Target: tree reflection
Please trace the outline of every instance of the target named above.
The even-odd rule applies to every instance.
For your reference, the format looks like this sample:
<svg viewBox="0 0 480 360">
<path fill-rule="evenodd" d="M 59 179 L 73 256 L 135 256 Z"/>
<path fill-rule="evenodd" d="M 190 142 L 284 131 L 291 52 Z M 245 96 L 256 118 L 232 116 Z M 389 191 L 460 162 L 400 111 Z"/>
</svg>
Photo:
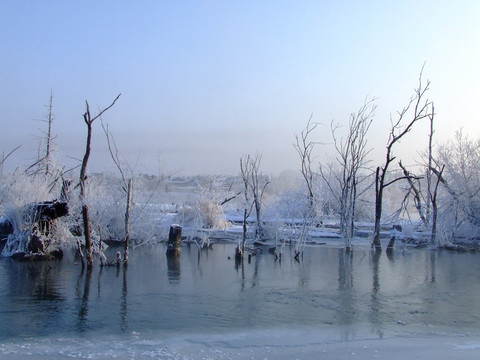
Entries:
<svg viewBox="0 0 480 360">
<path fill-rule="evenodd" d="M 82 266 L 82 269 L 77 282 L 77 293 L 79 297 L 79 305 L 77 327 L 77 332 L 85 332 L 88 328 L 88 318 L 89 300 L 90 290 L 92 275 L 92 267 L 87 267 L 85 275 L 85 267 Z M 83 285 L 83 291 L 81 286 L 82 280 L 84 280 Z"/>
<path fill-rule="evenodd" d="M 168 272 L 167 270 L 169 282 L 173 284 L 179 283 L 180 279 L 181 272 L 180 269 L 180 256 L 172 255 L 167 255 L 167 266 Z"/>
<path fill-rule="evenodd" d="M 7 272 L 9 281 L 7 283 L 10 289 L 10 294 L 29 297 L 36 301 L 56 301 L 65 299 L 60 290 L 59 283 L 59 279 L 61 276 L 61 261 L 41 262 L 23 262 L 11 261 L 7 263 L 9 269 Z"/>
<path fill-rule="evenodd" d="M 426 260 L 426 264 L 429 264 L 429 266 L 427 265 L 425 270 L 426 282 L 435 283 L 436 281 L 436 261 L 437 255 L 438 253 L 434 251 L 431 251 L 426 253 L 429 258 L 429 259 Z"/>
<path fill-rule="evenodd" d="M 242 257 L 236 257 L 235 255 L 235 269 L 237 272 L 241 271 L 241 291 L 244 291 L 245 289 L 245 269 L 244 258 Z"/>
<path fill-rule="evenodd" d="M 61 294 L 58 289 L 57 278 L 58 275 L 55 271 L 57 264 L 52 264 L 45 262 L 33 265 L 32 263 L 27 269 L 29 278 L 31 282 L 32 290 L 32 295 L 34 299 L 39 300 L 61 300 L 64 298 Z"/>
<path fill-rule="evenodd" d="M 370 312 L 370 324 L 382 324 L 381 318 L 382 304 L 380 298 L 380 289 L 379 266 L 379 262 L 381 254 L 381 250 L 372 250 L 371 253 L 372 279 L 371 299 Z M 382 332 L 378 329 L 379 334 L 382 338 L 383 335 Z"/>
<path fill-rule="evenodd" d="M 128 267 L 126 264 L 123 268 L 122 291 L 120 309 L 120 318 L 121 316 L 120 324 L 120 328 L 122 332 L 124 332 L 128 330 L 128 303 L 127 299 L 128 287 Z"/>
<path fill-rule="evenodd" d="M 352 325 L 358 317 L 358 312 L 355 306 L 356 303 L 354 286 L 353 265 L 353 251 L 346 251 L 343 249 L 338 249 L 338 295 L 339 297 L 337 309 L 337 318 L 339 321 L 340 325 Z M 342 340 L 353 340 L 354 334 L 350 328 L 344 327 L 342 333 Z"/>
<path fill-rule="evenodd" d="M 338 280 L 338 288 L 340 299 L 339 316 L 342 324 L 352 324 L 357 315 L 355 307 L 354 290 L 353 263 L 353 251 L 348 252 L 343 249 L 339 249 L 338 252 L 339 259 L 338 266 L 338 271 L 339 275 Z"/>
</svg>

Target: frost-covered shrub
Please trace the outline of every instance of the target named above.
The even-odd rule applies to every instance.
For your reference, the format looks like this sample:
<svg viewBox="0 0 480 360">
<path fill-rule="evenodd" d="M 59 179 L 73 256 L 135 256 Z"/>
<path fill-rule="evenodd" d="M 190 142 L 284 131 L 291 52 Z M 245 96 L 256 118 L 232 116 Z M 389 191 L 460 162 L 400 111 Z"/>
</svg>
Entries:
<svg viewBox="0 0 480 360">
<path fill-rule="evenodd" d="M 226 220 L 224 209 L 224 204 L 229 203 L 225 199 L 234 198 L 232 187 L 234 187 L 233 180 L 227 177 L 214 176 L 212 177 L 199 177 L 189 180 L 193 185 L 191 197 L 181 206 L 177 216 L 177 222 L 185 226 L 198 228 L 219 229 L 225 229 L 230 227 L 230 223 Z"/>
<path fill-rule="evenodd" d="M 127 204 L 127 190 L 120 178 L 107 174 L 96 174 L 87 178 L 85 201 L 89 208 L 92 231 L 100 232 L 103 239 L 123 240 L 125 236 L 125 216 Z M 166 205 L 162 190 L 160 178 L 139 175 L 133 178 L 132 201 L 130 212 L 130 239 L 132 243 L 155 242 L 160 238 L 165 237 L 165 230 L 163 224 L 163 220 L 167 212 L 171 210 L 171 206 Z M 77 214 L 81 215 L 81 205 L 78 201 L 77 195 L 75 208 Z"/>
<path fill-rule="evenodd" d="M 218 203 L 201 198 L 197 203 L 197 207 L 200 213 L 199 215 L 201 216 L 202 222 L 206 228 L 224 229 L 230 226 L 229 222 L 225 219 L 225 215 L 222 207 Z"/>
<path fill-rule="evenodd" d="M 457 131 L 454 140 L 440 146 L 438 149 L 436 162 L 439 167 L 445 165 L 440 186 L 441 190 L 439 204 L 439 229 L 443 232 L 444 236 L 463 237 L 477 237 L 480 230 L 480 169 L 478 165 L 480 162 L 480 139 L 472 140 L 463 135 L 462 131 Z"/>
<path fill-rule="evenodd" d="M 177 222 L 178 222 L 185 226 L 210 229 L 226 229 L 230 227 L 230 223 L 226 220 L 223 208 L 217 203 L 201 197 L 193 206 L 183 206 L 177 216 Z"/>
<path fill-rule="evenodd" d="M 18 252 L 28 252 L 28 245 L 32 232 L 38 221 L 38 215 L 35 211 L 35 205 L 47 201 L 53 201 L 59 199 L 62 186 L 57 174 L 41 174 L 29 175 L 23 172 L 16 172 L 1 179 L 0 184 L 0 214 L 12 227 L 13 232 L 9 235 L 5 246 L 2 252 L 2 256 L 10 256 Z M 45 251 L 58 247 L 68 247 L 72 241 L 72 236 L 68 230 L 74 220 L 70 215 L 57 219 L 53 225 L 54 229 L 44 236 Z"/>
</svg>

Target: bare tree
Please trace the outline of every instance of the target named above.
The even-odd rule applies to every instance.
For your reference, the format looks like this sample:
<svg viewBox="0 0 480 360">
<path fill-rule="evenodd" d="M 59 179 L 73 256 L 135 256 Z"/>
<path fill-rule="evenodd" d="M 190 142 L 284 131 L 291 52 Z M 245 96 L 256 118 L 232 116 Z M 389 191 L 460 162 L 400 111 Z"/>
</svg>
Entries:
<svg viewBox="0 0 480 360">
<path fill-rule="evenodd" d="M 0 179 L 3 175 L 3 167 L 6 160 L 16 151 L 21 147 L 21 146 L 22 145 L 18 146 L 12 150 L 7 154 L 3 153 L 2 154 L 0 158 Z"/>
<path fill-rule="evenodd" d="M 316 199 L 314 185 L 315 174 L 313 170 L 313 159 L 312 155 L 314 148 L 317 143 L 310 139 L 312 133 L 320 123 L 312 122 L 313 115 L 311 115 L 305 128 L 301 131 L 300 136 L 295 135 L 296 142 L 293 146 L 299 155 L 301 163 L 301 172 L 306 184 L 308 195 L 310 210 L 312 217 L 316 212 Z"/>
<path fill-rule="evenodd" d="M 430 200 L 432 207 L 432 211 L 431 232 L 431 244 L 436 244 L 437 240 L 437 234 L 438 212 L 438 187 L 440 182 L 443 177 L 443 173 L 445 168 L 444 164 L 439 171 L 435 171 L 436 174 L 438 174 L 436 182 L 434 186 L 430 188 Z"/>
<path fill-rule="evenodd" d="M 38 150 L 37 159 L 32 165 L 28 166 L 25 172 L 28 173 L 33 169 L 33 174 L 34 176 L 42 172 L 46 175 L 51 175 L 52 160 L 52 156 L 54 145 L 55 136 L 52 133 L 52 127 L 54 118 L 53 107 L 53 90 L 51 90 L 49 101 L 48 105 L 46 105 L 48 112 L 45 119 L 38 120 L 47 123 L 47 130 L 39 130 L 44 134 L 39 140 L 39 146 Z M 44 141 L 45 145 L 42 145 Z"/>
<path fill-rule="evenodd" d="M 132 199 L 133 187 L 133 180 L 131 177 L 128 182 L 127 199 L 126 203 L 125 220 L 125 233 L 124 256 L 124 265 L 128 264 L 129 257 L 129 253 L 130 231 L 130 216 Z"/>
<path fill-rule="evenodd" d="M 407 198 L 413 192 L 413 197 L 415 208 L 416 208 L 420 218 L 425 226 L 428 226 L 429 222 L 428 214 L 425 213 L 426 207 L 425 205 L 429 203 L 425 198 L 422 193 L 420 181 L 422 178 L 412 175 L 402 163 L 400 160 L 399 165 L 409 185 L 409 190 L 407 194 Z"/>
<path fill-rule="evenodd" d="M 435 114 L 434 107 L 432 104 L 432 111 L 429 117 L 430 119 L 430 129 L 427 156 L 427 166 L 426 170 L 428 198 L 426 210 L 426 215 L 427 221 L 431 221 L 431 244 L 435 244 L 437 240 L 438 206 L 438 188 L 440 181 L 442 178 L 445 165 L 434 167 L 436 163 L 433 156 L 433 146 L 434 124 L 434 116 Z M 432 174 L 436 174 L 438 176 L 434 184 Z"/>
<path fill-rule="evenodd" d="M 87 177 L 87 166 L 91 151 L 92 127 L 94 121 L 100 117 L 116 103 L 121 94 L 119 94 L 109 106 L 100 111 L 97 115 L 92 117 L 88 101 L 86 101 L 86 110 L 83 116 L 84 121 L 87 126 L 87 136 L 85 153 L 82 162 L 80 174 L 80 197 L 82 204 L 82 214 L 84 226 L 84 230 L 87 267 L 93 267 L 93 256 L 91 235 L 90 222 L 88 208 L 85 197 L 85 185 Z"/>
<path fill-rule="evenodd" d="M 48 108 L 48 126 L 46 134 L 47 139 L 46 143 L 45 164 L 45 174 L 49 174 L 49 168 L 51 160 L 52 140 L 53 140 L 52 133 L 52 124 L 54 116 L 53 113 L 53 92 L 51 89 L 51 91 Z"/>
<path fill-rule="evenodd" d="M 348 131 L 345 138 L 339 137 L 338 132 L 340 129 L 340 125 L 332 121 L 331 126 L 331 131 L 337 156 L 336 157 L 336 163 L 340 169 L 337 173 L 332 165 L 329 169 L 333 179 L 326 174 L 320 165 L 320 174 L 333 195 L 339 203 L 340 227 L 340 231 L 344 236 L 346 249 L 350 250 L 350 240 L 354 233 L 354 223 L 357 200 L 361 192 L 358 187 L 367 177 L 365 176 L 361 178 L 360 174 L 361 170 L 366 168 L 368 161 L 367 157 L 371 150 L 367 148 L 367 134 L 373 120 L 376 108 L 375 99 L 367 99 L 357 112 L 350 115 Z"/>
<path fill-rule="evenodd" d="M 245 199 L 243 222 L 243 240 L 242 247 L 244 251 L 247 233 L 247 220 L 250 215 L 253 208 L 255 208 L 256 220 L 255 239 L 261 239 L 264 235 L 264 231 L 261 218 L 262 203 L 265 190 L 270 182 L 266 177 L 262 182 L 262 177 L 259 171 L 261 160 L 261 154 L 257 154 L 253 156 L 246 155 L 240 159 L 240 166 L 241 174 L 244 186 L 244 201 Z"/>
<path fill-rule="evenodd" d="M 439 183 L 444 180 L 442 176 L 445 166 L 439 166 L 434 158 L 433 151 L 434 119 L 435 112 L 433 103 L 431 112 L 428 116 L 430 122 L 430 126 L 427 150 L 423 155 L 425 163 L 424 162 L 426 185 L 426 191 L 422 191 L 422 178 L 411 174 L 400 160 L 399 165 L 409 185 L 409 193 L 413 194 L 414 205 L 425 228 L 430 228 L 431 232 L 430 241 L 432 245 L 436 243 L 438 216 L 438 191 Z"/>
<path fill-rule="evenodd" d="M 238 244 L 236 251 L 236 258 L 242 258 L 245 250 L 247 234 L 247 220 L 250 215 L 253 208 L 253 202 L 250 200 L 249 183 L 252 170 L 251 166 L 250 155 L 246 155 L 240 159 L 240 167 L 241 175 L 243 182 L 244 207 L 243 214 L 243 228 L 242 245 Z"/>
<path fill-rule="evenodd" d="M 430 84 L 429 80 L 425 85 L 422 82 L 422 71 L 419 77 L 419 84 L 415 91 L 415 95 L 411 97 L 407 106 L 397 113 L 397 118 L 394 122 L 391 118 L 392 124 L 386 148 L 386 154 L 385 163 L 381 166 L 377 167 L 375 177 L 375 223 L 372 246 L 379 250 L 381 249 L 380 236 L 380 227 L 382 215 L 383 197 L 385 188 L 399 180 L 405 177 L 397 178 L 387 182 L 387 178 L 389 167 L 396 157 L 393 154 L 394 145 L 400 141 L 412 128 L 414 124 L 421 120 L 430 117 L 433 111 L 433 106 L 432 102 L 425 98 Z M 406 118 L 411 115 L 405 126 Z"/>
<path fill-rule="evenodd" d="M 129 247 L 130 237 L 130 215 L 133 192 L 133 171 L 130 171 L 130 175 L 127 180 L 126 170 L 122 167 L 117 146 L 115 141 L 111 133 L 109 132 L 108 125 L 104 125 L 103 121 L 100 121 L 105 134 L 107 141 L 108 148 L 112 159 L 114 163 L 119 171 L 122 179 L 122 189 L 126 196 L 125 226 L 125 233 L 124 256 L 124 265 L 128 264 Z"/>
<path fill-rule="evenodd" d="M 256 217 L 256 225 L 255 238 L 260 241 L 265 235 L 265 234 L 261 217 L 261 213 L 263 201 L 263 197 L 266 189 L 270 182 L 268 178 L 262 175 L 259 171 L 262 156 L 260 154 L 256 154 L 251 160 L 252 168 L 250 186 L 253 197 L 254 204 Z"/>
</svg>

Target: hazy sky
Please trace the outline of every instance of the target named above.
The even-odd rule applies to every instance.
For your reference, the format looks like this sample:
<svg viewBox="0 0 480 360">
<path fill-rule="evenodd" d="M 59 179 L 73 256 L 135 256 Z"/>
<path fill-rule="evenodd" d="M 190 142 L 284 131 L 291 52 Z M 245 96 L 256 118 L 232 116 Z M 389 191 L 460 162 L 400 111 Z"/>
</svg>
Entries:
<svg viewBox="0 0 480 360">
<path fill-rule="evenodd" d="M 54 92 L 55 132 L 60 162 L 75 163 L 70 157 L 82 158 L 87 130 L 82 117 L 87 99 L 93 110 L 109 105 L 118 93 L 122 95 L 115 107 L 104 115 L 121 153 L 140 172 L 156 172 L 160 166 L 169 171 L 180 170 L 185 174 L 238 172 L 238 162 L 243 153 L 263 153 L 262 168 L 267 174 L 298 168 L 297 156 L 293 147 L 294 135 L 302 130 L 311 114 L 314 120 L 326 124 L 316 129 L 315 140 L 326 143 L 330 141 L 328 125 L 332 119 L 346 124 L 350 113 L 357 110 L 368 96 L 377 97 L 377 114 L 369 137 L 375 156 L 383 156 L 391 117 L 406 104 L 418 82 L 419 72 L 425 62 L 424 79 L 432 80 L 429 96 L 436 104 L 437 141 L 448 139 L 460 126 L 472 138 L 480 134 L 478 107 L 480 103 L 480 0 L 438 1 L 297 1 L 121 1 L 41 1 L 1 0 L 0 21 L 0 152 L 7 152 L 19 145 L 23 147 L 6 164 L 12 166 L 30 164 L 36 156 L 38 137 L 46 125 L 36 120 L 45 118 L 50 91 Z M 106 141 L 99 122 L 95 124 L 90 170 L 97 171 L 113 165 L 106 153 Z M 427 126 L 418 126 L 403 142 L 398 151 L 409 160 L 426 145 Z M 329 147 L 328 143 L 318 147 L 318 160 L 324 160 Z"/>
</svg>

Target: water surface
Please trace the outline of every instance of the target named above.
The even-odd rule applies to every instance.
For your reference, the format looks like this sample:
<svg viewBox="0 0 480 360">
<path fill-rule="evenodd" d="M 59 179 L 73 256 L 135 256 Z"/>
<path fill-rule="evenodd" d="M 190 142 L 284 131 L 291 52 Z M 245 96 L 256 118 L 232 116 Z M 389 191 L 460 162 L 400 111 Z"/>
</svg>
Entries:
<svg viewBox="0 0 480 360">
<path fill-rule="evenodd" d="M 96 265 L 91 272 L 84 269 L 72 258 L 49 262 L 19 262 L 8 259 L 0 259 L 0 342 L 26 343 L 39 339 L 82 339 L 90 341 L 142 334 L 152 339 L 181 337 L 196 335 L 215 337 L 246 332 L 264 333 L 273 331 L 279 334 L 293 329 L 306 332 L 317 329 L 329 330 L 328 339 L 336 341 L 352 341 L 364 337 L 381 338 L 392 335 L 413 336 L 429 334 L 476 333 L 480 332 L 480 263 L 478 255 L 469 253 L 455 253 L 427 249 L 398 251 L 388 256 L 385 252 L 375 254 L 358 248 L 349 254 L 338 248 L 326 246 L 306 247 L 302 261 L 293 261 L 293 255 L 287 247 L 281 262 L 265 251 L 242 262 L 233 260 L 234 244 L 215 244 L 212 250 L 199 251 L 194 246 L 183 248 L 180 258 L 167 260 L 164 246 L 149 247 L 143 246 L 130 251 L 130 266 L 101 268 Z M 107 257 L 114 258 L 111 251 Z"/>
</svg>

